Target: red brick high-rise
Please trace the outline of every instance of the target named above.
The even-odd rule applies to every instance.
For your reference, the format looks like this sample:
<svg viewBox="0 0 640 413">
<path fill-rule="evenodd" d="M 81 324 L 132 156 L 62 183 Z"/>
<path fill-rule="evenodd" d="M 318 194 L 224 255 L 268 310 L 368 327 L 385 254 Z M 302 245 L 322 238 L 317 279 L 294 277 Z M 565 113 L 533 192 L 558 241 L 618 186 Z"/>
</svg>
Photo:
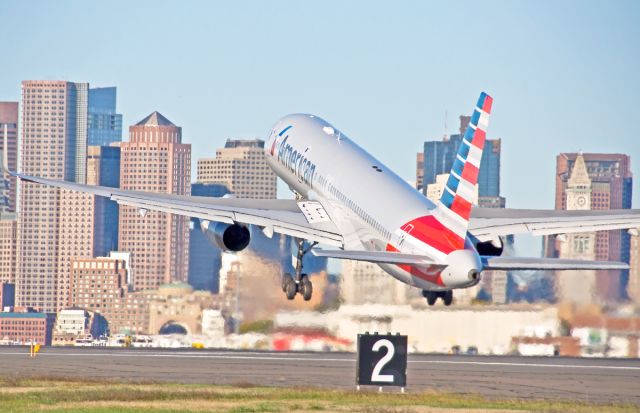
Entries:
<svg viewBox="0 0 640 413">
<path fill-rule="evenodd" d="M 21 127 L 22 135 L 20 145 L 21 171 L 27 174 L 53 179 L 84 183 L 86 175 L 86 150 L 88 83 L 77 83 L 53 80 L 22 81 L 22 106 Z M 61 242 L 61 210 L 65 201 L 60 189 L 28 182 L 21 182 L 18 222 L 18 271 L 16 283 L 16 305 L 34 307 L 48 313 L 56 311 L 59 304 L 60 281 L 59 276 L 59 255 Z"/>
<path fill-rule="evenodd" d="M 189 249 L 188 218 L 160 212 L 149 211 L 143 214 L 137 207 L 121 206 L 119 220 L 119 251 L 131 252 L 132 282 L 134 290 L 142 290 L 155 289 L 162 284 L 175 280 L 186 281 L 188 272 L 188 253 Z M 154 112 L 130 128 L 130 141 L 121 143 L 121 156 L 120 187 L 125 190 L 146 191 L 184 195 L 190 195 L 191 145 L 182 143 L 181 128 L 176 126 L 158 112 Z"/>
</svg>

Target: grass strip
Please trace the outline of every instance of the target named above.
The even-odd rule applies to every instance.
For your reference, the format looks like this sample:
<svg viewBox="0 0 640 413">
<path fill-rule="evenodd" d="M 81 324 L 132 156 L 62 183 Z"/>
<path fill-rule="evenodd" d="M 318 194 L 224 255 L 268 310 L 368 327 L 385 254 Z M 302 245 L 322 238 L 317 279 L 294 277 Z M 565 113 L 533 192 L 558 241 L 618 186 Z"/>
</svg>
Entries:
<svg viewBox="0 0 640 413">
<path fill-rule="evenodd" d="M 464 395 L 430 391 L 403 394 L 366 391 L 361 392 L 312 388 L 253 387 L 246 384 L 231 386 L 137 382 L 117 382 L 113 380 L 83 380 L 40 378 L 9 378 L 0 378 L 0 412 L 51 412 L 55 413 L 96 412 L 102 413 L 121 412 L 218 412 L 241 413 L 266 412 L 315 412 L 320 411 L 384 413 L 435 412 L 441 413 L 470 411 L 479 412 L 495 412 L 518 411 L 575 413 L 608 412 L 639 412 L 638 406 L 624 405 L 607 405 L 551 400 L 518 400 L 488 399 L 478 395 L 468 394 Z"/>
</svg>

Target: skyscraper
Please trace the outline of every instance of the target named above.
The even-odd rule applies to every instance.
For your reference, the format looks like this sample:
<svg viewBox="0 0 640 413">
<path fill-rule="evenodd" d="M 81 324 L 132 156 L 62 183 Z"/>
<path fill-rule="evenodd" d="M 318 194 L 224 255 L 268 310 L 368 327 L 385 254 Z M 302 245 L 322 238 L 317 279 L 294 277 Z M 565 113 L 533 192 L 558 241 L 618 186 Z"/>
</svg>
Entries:
<svg viewBox="0 0 640 413">
<path fill-rule="evenodd" d="M 592 210 L 626 209 L 631 208 L 632 182 L 632 175 L 630 167 L 630 156 L 622 154 L 592 154 L 562 153 L 557 156 L 555 208 L 559 210 L 569 209 L 571 203 L 589 203 Z M 595 259 L 629 262 L 630 242 L 627 231 L 617 230 L 597 232 L 595 236 Z M 626 272 L 616 271 L 598 271 L 596 277 L 596 291 L 601 300 L 607 302 L 616 301 L 624 297 L 626 285 Z M 571 186 L 569 180 L 575 166 L 581 164 L 576 159 L 582 158 L 591 184 L 582 193 L 571 195 Z M 558 242 L 548 242 L 553 249 L 547 253 L 551 255 L 558 255 Z"/>
<path fill-rule="evenodd" d="M 2 148 L 5 140 L 7 143 L 7 157 L 9 169 L 15 171 L 17 168 L 17 152 L 18 112 L 18 102 L 0 102 L 0 148 Z M 5 176 L 4 181 L 0 186 L 0 212 L 16 212 L 16 178 L 11 176 Z"/>
<path fill-rule="evenodd" d="M 17 271 L 16 265 L 17 231 L 17 218 L 15 213 L 17 201 L 16 178 L 6 175 L 0 182 L 0 312 L 3 305 L 14 305 L 16 275 Z M 0 162 L 4 162 L 3 152 L 6 141 L 8 167 L 12 170 L 17 170 L 17 158 L 18 102 L 0 102 L 0 149 Z"/>
<path fill-rule="evenodd" d="M 122 115 L 116 113 L 116 87 L 106 87 L 102 88 L 93 88 L 89 89 L 88 117 L 88 145 L 93 146 L 107 146 L 113 143 L 122 141 Z"/>
<path fill-rule="evenodd" d="M 52 179 L 59 179 L 84 183 L 86 170 L 87 99 L 88 84 L 63 81 L 22 81 L 22 137 L 20 150 L 21 168 L 24 173 Z M 18 224 L 18 273 L 16 289 L 16 305 L 37 307 L 46 312 L 55 312 L 58 301 L 58 263 L 61 198 L 61 189 L 25 182 L 21 184 Z"/>
<path fill-rule="evenodd" d="M 640 305 L 640 231 L 632 229 L 630 242 L 631 246 L 630 251 L 630 272 L 627 293 L 632 302 Z"/>
<path fill-rule="evenodd" d="M 224 148 L 217 149 L 215 158 L 202 158 L 197 160 L 197 181 L 201 183 L 216 183 L 224 185 L 238 198 L 266 199 L 275 199 L 277 190 L 277 178 L 275 173 L 268 165 L 264 152 L 264 141 L 258 139 L 242 140 L 228 139 Z"/>
<path fill-rule="evenodd" d="M 418 152 L 416 158 L 416 189 L 422 192 L 424 177 L 424 153 L 422 152 Z"/>
<path fill-rule="evenodd" d="M 16 267 L 17 225 L 17 221 L 14 213 L 3 213 L 0 217 L 0 283 L 15 284 L 16 280 Z"/>
<path fill-rule="evenodd" d="M 196 218 L 191 218 L 191 224 L 189 232 L 189 266 L 188 283 L 197 290 L 206 290 L 214 293 L 218 293 L 219 287 L 219 276 L 221 261 L 221 250 L 207 239 L 200 227 L 200 220 Z M 191 186 L 191 196 L 221 197 L 229 193 L 226 187 L 220 184 L 213 184 L 193 183 Z"/>
<path fill-rule="evenodd" d="M 93 240 L 94 256 L 107 256 L 109 252 L 118 250 L 118 237 L 119 207 L 116 202 L 104 197 L 95 197 L 94 202 Z M 120 147 L 112 146 L 89 146 L 87 150 L 87 182 L 90 184 L 117 188 L 120 184 Z"/>
<path fill-rule="evenodd" d="M 80 183 L 86 183 L 86 151 L 88 139 L 88 97 L 89 83 L 73 83 L 70 92 L 72 97 L 75 101 L 75 110 L 69 113 L 70 117 L 75 123 L 75 141 L 73 145 L 69 145 L 75 157 L 75 163 L 67 166 L 74 169 L 75 182 Z"/>
<path fill-rule="evenodd" d="M 70 297 L 71 288 L 70 277 L 71 259 L 90 258 L 94 255 L 94 228 L 93 224 L 94 218 L 94 201 L 96 197 L 91 194 L 78 192 L 67 189 L 60 189 L 59 200 L 60 200 L 59 215 L 57 271 L 57 281 L 56 285 L 57 297 L 56 313 L 71 306 Z"/>
<path fill-rule="evenodd" d="M 71 298 L 71 263 L 73 259 L 85 258 L 89 259 L 96 256 L 104 256 L 117 249 L 118 227 L 118 206 L 116 202 L 106 198 L 69 190 L 63 188 L 60 192 L 60 209 L 58 263 L 58 299 L 57 312 L 72 305 Z M 87 184 L 114 187 L 119 185 L 120 147 L 111 147 L 89 146 L 87 150 Z"/>
<path fill-rule="evenodd" d="M 426 191 L 429 184 L 435 184 L 437 175 L 449 173 L 451 169 L 459 147 L 462 141 L 464 133 L 469 122 L 469 117 L 460 115 L 460 134 L 447 136 L 442 140 L 424 142 L 424 149 L 423 162 L 424 170 L 421 190 L 426 196 Z M 504 199 L 500 197 L 500 165 L 501 139 L 486 139 L 483 151 L 478 179 L 478 189 L 479 193 L 478 204 L 484 206 L 504 207 Z"/>
<path fill-rule="evenodd" d="M 188 218 L 155 211 L 141 211 L 136 207 L 121 206 L 119 218 L 119 250 L 132 253 L 133 286 L 135 290 L 155 289 L 162 284 L 177 280 L 186 282 L 188 273 L 189 247 Z M 183 195 L 190 195 L 191 144 L 182 144 L 181 129 L 159 113 L 154 112 L 130 128 L 130 141 L 121 143 L 121 162 L 120 187 L 125 190 L 146 191 Z"/>
</svg>

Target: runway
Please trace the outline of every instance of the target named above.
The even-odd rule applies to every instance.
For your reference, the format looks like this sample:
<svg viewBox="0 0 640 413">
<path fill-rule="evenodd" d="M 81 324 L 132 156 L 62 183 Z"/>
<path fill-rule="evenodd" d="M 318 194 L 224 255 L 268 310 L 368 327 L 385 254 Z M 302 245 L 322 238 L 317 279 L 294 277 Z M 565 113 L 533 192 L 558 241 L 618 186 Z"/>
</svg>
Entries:
<svg viewBox="0 0 640 413">
<path fill-rule="evenodd" d="M 121 349 L 90 347 L 47 347 L 35 358 L 28 357 L 28 347 L 0 347 L 0 371 L 3 376 L 26 377 L 105 378 L 135 381 L 163 381 L 184 383 L 249 384 L 264 386 L 308 386 L 355 389 L 355 373 L 356 355 L 349 353 L 313 353 L 154 349 Z M 407 391 L 431 390 L 469 394 L 480 394 L 490 398 L 544 399 L 558 399 L 604 403 L 628 403 L 640 406 L 640 360 L 520 357 L 419 355 L 408 355 Z M 398 391 L 390 388 L 384 391 Z"/>
</svg>

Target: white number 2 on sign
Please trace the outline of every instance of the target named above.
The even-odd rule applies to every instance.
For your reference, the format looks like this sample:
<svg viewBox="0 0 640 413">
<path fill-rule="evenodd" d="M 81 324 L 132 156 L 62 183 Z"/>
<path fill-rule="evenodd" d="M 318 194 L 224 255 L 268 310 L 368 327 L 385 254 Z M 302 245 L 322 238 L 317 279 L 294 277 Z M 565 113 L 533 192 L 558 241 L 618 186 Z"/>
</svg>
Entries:
<svg viewBox="0 0 640 413">
<path fill-rule="evenodd" d="M 387 374 L 380 374 L 381 371 L 385 366 L 388 362 L 392 360 L 395 352 L 395 350 L 392 342 L 386 339 L 383 339 L 376 341 L 371 350 L 378 353 L 382 347 L 386 348 L 387 352 L 376 364 L 373 370 L 371 380 L 373 382 L 394 383 L 394 376 Z"/>
</svg>

